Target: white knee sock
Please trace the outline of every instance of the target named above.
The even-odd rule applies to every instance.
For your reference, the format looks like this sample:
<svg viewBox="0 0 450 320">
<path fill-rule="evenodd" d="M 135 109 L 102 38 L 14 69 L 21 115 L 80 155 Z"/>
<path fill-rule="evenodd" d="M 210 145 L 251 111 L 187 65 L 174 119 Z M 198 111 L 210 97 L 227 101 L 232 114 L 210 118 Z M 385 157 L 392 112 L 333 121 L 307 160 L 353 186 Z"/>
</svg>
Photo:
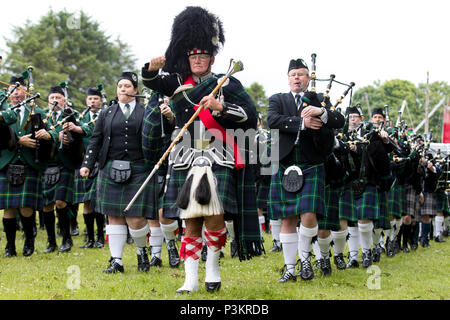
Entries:
<svg viewBox="0 0 450 320">
<path fill-rule="evenodd" d="M 111 257 L 118 258 L 122 258 L 123 249 L 126 242 L 127 236 L 127 225 L 106 225 L 106 233 L 108 236 L 108 241 Z"/>
<path fill-rule="evenodd" d="M 377 228 L 373 230 L 372 236 L 373 242 L 373 246 L 378 245 L 380 243 L 381 239 L 381 234 L 383 230 L 382 228 Z"/>
<path fill-rule="evenodd" d="M 348 232 L 348 229 L 344 229 L 346 230 L 335 232 L 336 231 L 331 231 L 332 238 L 334 243 L 333 248 L 334 256 L 336 256 L 344 252 L 346 244 Z"/>
<path fill-rule="evenodd" d="M 147 236 L 149 232 L 149 227 L 147 223 L 143 228 L 139 229 L 136 230 L 129 227 L 129 231 L 131 236 L 132 237 L 137 248 L 137 253 L 140 254 L 142 250 L 142 248 L 146 248 L 147 244 Z"/>
<path fill-rule="evenodd" d="M 323 259 L 328 259 L 329 257 L 330 247 L 331 241 L 332 243 L 332 238 L 331 234 L 326 238 L 318 238 L 318 243 L 320 248 L 320 252 Z"/>
<path fill-rule="evenodd" d="M 178 228 L 178 221 L 175 221 L 169 224 L 164 224 L 160 223 L 161 227 L 161 230 L 167 243 L 168 242 L 171 240 L 175 240 L 176 238 L 175 232 Z M 181 232 L 181 230 L 178 231 Z"/>
<path fill-rule="evenodd" d="M 435 219 L 435 224 L 436 236 L 439 236 L 444 230 L 444 217 L 442 216 L 436 216 Z"/>
<path fill-rule="evenodd" d="M 312 246 L 311 244 L 312 250 L 316 260 L 318 260 L 322 258 L 322 257 L 319 244 L 318 241 L 318 239 L 315 240 L 317 241 L 313 241 Z"/>
<path fill-rule="evenodd" d="M 371 249 L 372 235 L 373 226 L 373 222 L 372 222 L 364 224 L 358 223 L 358 227 L 360 236 L 360 244 L 363 251 L 366 251 Z"/>
<path fill-rule="evenodd" d="M 259 227 L 260 231 L 261 239 L 263 239 L 263 225 L 265 222 L 265 218 L 263 215 L 258 217 L 259 221 Z"/>
<path fill-rule="evenodd" d="M 280 233 L 280 240 L 282 245 L 284 260 L 286 266 L 288 271 L 292 274 L 295 274 L 294 268 L 295 268 L 297 252 L 298 244 L 298 237 L 297 233 L 292 233 L 288 234 L 284 233 Z"/>
<path fill-rule="evenodd" d="M 387 237 L 390 241 L 394 241 L 395 237 L 395 233 L 394 231 L 396 223 L 396 222 L 396 221 L 394 220 L 390 221 L 391 230 L 390 228 L 387 234 L 386 232 L 387 235 L 388 233 Z"/>
<path fill-rule="evenodd" d="M 162 246 L 164 238 L 162 230 L 162 228 L 158 227 L 150 227 L 150 234 L 149 245 L 151 248 L 151 252 L 153 258 L 154 256 L 161 259 L 161 254 Z"/>
<path fill-rule="evenodd" d="M 348 227 L 349 234 L 348 245 L 350 257 L 350 259 L 358 260 L 359 243 L 359 231 L 358 227 Z"/>
<path fill-rule="evenodd" d="M 226 228 L 230 237 L 230 243 L 232 240 L 233 242 L 235 238 L 234 225 L 233 221 L 231 221 L 231 222 L 225 221 Z"/>
<path fill-rule="evenodd" d="M 280 241 L 281 223 L 281 219 L 277 220 L 270 220 L 271 231 L 273 239 L 274 240 Z"/>
<path fill-rule="evenodd" d="M 402 219 L 399 219 L 395 220 L 394 238 L 394 240 L 396 236 L 397 237 L 400 231 L 400 230 L 402 223 Z"/>
<path fill-rule="evenodd" d="M 307 260 L 310 256 L 312 242 L 312 238 L 316 236 L 318 232 L 318 226 L 316 225 L 315 227 L 311 228 L 307 228 L 302 225 L 301 225 L 298 232 L 299 236 L 299 254 L 301 261 L 303 261 Z"/>
</svg>

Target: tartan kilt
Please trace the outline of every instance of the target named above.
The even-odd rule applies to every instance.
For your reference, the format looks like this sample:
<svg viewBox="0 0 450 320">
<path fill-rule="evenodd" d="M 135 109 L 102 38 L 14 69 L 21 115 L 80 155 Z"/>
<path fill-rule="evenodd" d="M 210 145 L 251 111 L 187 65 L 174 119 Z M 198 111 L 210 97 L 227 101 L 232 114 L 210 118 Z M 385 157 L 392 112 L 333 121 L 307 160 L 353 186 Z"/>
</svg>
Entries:
<svg viewBox="0 0 450 320">
<path fill-rule="evenodd" d="M 83 203 L 90 200 L 95 200 L 96 182 L 97 177 L 92 179 L 81 177 L 78 169 L 75 174 L 74 185 L 74 190 L 73 203 L 75 204 L 79 203 Z"/>
<path fill-rule="evenodd" d="M 44 201 L 44 205 L 48 205 L 55 202 L 57 200 L 63 201 L 67 203 L 72 203 L 73 199 L 74 179 L 75 170 L 66 168 L 65 166 L 59 166 L 60 172 L 60 179 L 56 184 L 52 186 L 48 186 L 44 181 L 44 179 L 41 179 L 42 183 L 43 195 Z"/>
<path fill-rule="evenodd" d="M 356 200 L 355 202 L 353 187 L 352 189 L 351 184 L 347 184 L 343 187 L 341 195 L 339 199 L 339 220 L 345 220 L 349 222 L 356 222 L 358 221 L 356 205 Z"/>
<path fill-rule="evenodd" d="M 325 200 L 325 169 L 323 164 L 315 165 L 298 165 L 303 172 L 304 183 L 301 190 L 296 193 L 292 193 L 285 190 L 282 185 L 282 179 L 284 172 L 289 166 L 280 163 L 279 169 L 276 173 L 272 175 L 269 194 L 268 209 L 268 214 L 271 219 L 275 220 L 302 214 L 308 212 L 312 212 L 316 214 L 317 218 L 326 219 Z"/>
<path fill-rule="evenodd" d="M 440 212 L 447 213 L 448 215 L 449 210 L 448 197 L 445 191 L 445 189 L 440 188 L 434 193 L 435 195 L 435 200 L 436 212 Z"/>
<path fill-rule="evenodd" d="M 262 209 L 267 211 L 268 206 L 267 205 L 268 198 L 269 196 L 269 192 L 270 186 L 264 183 L 257 183 L 256 187 L 257 189 L 257 204 L 258 208 Z"/>
<path fill-rule="evenodd" d="M 42 196 L 41 173 L 40 171 L 36 170 L 30 166 L 26 166 L 25 173 L 25 180 L 23 184 L 16 186 L 11 185 L 8 180 L 6 174 L 7 166 L 2 170 L 0 172 L 0 209 L 16 208 L 31 208 L 37 210 L 42 209 L 43 205 Z"/>
<path fill-rule="evenodd" d="M 337 231 L 340 229 L 339 210 L 339 202 L 342 191 L 342 187 L 335 188 L 328 185 L 325 188 L 325 202 L 326 214 L 317 219 L 318 221 L 318 228 L 321 230 L 328 230 Z"/>
<path fill-rule="evenodd" d="M 411 185 L 407 185 L 405 188 L 405 192 L 406 196 L 405 195 L 406 202 L 406 212 L 407 214 L 417 218 L 420 214 L 421 210 L 421 206 L 419 200 L 419 196 Z"/>
<path fill-rule="evenodd" d="M 423 192 L 424 198 L 424 202 L 421 208 L 421 215 L 429 215 L 431 216 L 436 214 L 436 208 L 434 198 L 434 193 Z"/>
<path fill-rule="evenodd" d="M 377 187 L 374 185 L 367 185 L 364 192 L 358 202 L 360 204 L 358 207 L 358 220 L 370 220 L 374 221 L 378 220 L 380 215 L 379 200 L 379 195 L 377 191 Z"/>
<path fill-rule="evenodd" d="M 103 169 L 99 170 L 96 183 L 95 211 L 110 216 L 135 217 L 143 217 L 149 219 L 158 219 L 158 198 L 157 175 L 153 176 L 143 191 L 133 204 L 128 212 L 125 215 L 124 210 L 151 172 L 151 168 L 143 161 L 138 161 L 130 162 L 131 170 L 131 176 L 127 183 L 120 184 L 116 183 L 109 178 L 112 164 L 112 160 L 109 160 L 106 164 Z"/>
<path fill-rule="evenodd" d="M 396 218 L 401 218 L 402 214 L 403 200 L 401 196 L 402 196 L 402 192 L 403 188 L 400 186 L 395 186 L 389 190 L 388 195 L 388 209 L 389 215 L 390 215 Z"/>
<path fill-rule="evenodd" d="M 387 192 L 379 192 L 378 195 L 379 209 L 379 217 L 377 221 L 374 225 L 379 228 L 381 228 L 385 230 L 387 230 L 391 228 L 390 223 L 390 214 L 388 210 L 389 208 L 388 200 L 388 196 Z"/>
<path fill-rule="evenodd" d="M 217 181 L 217 194 L 223 210 L 227 214 L 237 214 L 238 212 L 236 187 L 236 178 L 234 170 L 232 169 L 215 164 L 212 165 L 212 170 Z M 186 180 L 189 169 L 181 170 L 175 170 L 170 166 L 170 176 L 167 185 L 167 190 L 163 196 L 163 201 L 162 205 L 164 218 L 175 219 L 179 217 L 180 211 L 176 204 L 176 201 L 179 193 Z"/>
</svg>

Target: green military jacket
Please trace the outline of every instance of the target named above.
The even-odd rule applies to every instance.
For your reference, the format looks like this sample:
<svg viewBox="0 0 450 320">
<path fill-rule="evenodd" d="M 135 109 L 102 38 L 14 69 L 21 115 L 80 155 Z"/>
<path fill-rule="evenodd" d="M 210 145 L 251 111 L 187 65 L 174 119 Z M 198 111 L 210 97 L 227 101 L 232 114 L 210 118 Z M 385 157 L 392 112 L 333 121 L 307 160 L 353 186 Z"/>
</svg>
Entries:
<svg viewBox="0 0 450 320">
<path fill-rule="evenodd" d="M 20 161 L 31 166 L 32 167 L 37 170 L 43 170 L 48 165 L 45 163 L 35 163 L 35 149 L 30 148 L 17 144 L 13 150 L 3 150 L 0 155 L 0 170 L 4 168 L 7 164 L 14 164 Z M 30 114 L 31 107 L 28 105 L 26 105 L 23 118 L 19 124 L 19 119 L 17 118 L 17 114 L 15 115 L 16 121 L 10 124 L 16 135 L 18 140 L 23 136 L 27 135 L 31 133 L 31 125 L 27 126 L 25 131 L 25 125 Z M 42 114 L 43 118 L 45 117 L 45 111 L 36 105 L 33 112 Z M 2 111 L 3 114 L 9 111 Z M 12 108 L 12 105 L 8 106 Z"/>
</svg>

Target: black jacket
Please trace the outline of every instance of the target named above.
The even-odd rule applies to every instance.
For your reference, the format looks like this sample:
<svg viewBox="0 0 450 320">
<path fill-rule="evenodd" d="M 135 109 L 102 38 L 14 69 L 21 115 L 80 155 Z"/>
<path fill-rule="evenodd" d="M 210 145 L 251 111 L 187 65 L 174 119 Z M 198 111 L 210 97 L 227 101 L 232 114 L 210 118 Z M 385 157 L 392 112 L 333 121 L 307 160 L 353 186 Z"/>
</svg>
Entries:
<svg viewBox="0 0 450 320">
<path fill-rule="evenodd" d="M 269 99 L 269 103 L 267 120 L 270 129 L 279 129 L 279 159 L 282 160 L 293 150 L 300 124 L 300 115 L 302 108 L 298 111 L 296 105 L 293 95 L 290 93 L 280 93 L 272 95 Z M 332 111 L 327 107 L 328 119 L 327 123 L 318 130 L 313 130 L 308 128 L 302 131 L 300 135 L 300 147 L 302 151 L 302 157 L 301 162 L 312 164 L 316 164 L 325 162 L 331 152 L 334 141 L 334 134 L 332 129 L 343 127 L 345 120 L 342 114 L 336 111 Z"/>
<path fill-rule="evenodd" d="M 92 170 L 97 160 L 99 163 L 99 168 L 102 169 L 105 165 L 108 159 L 108 152 L 110 147 L 110 143 L 112 126 L 112 121 L 117 111 L 121 113 L 119 104 L 113 104 L 113 105 L 101 111 L 98 117 L 93 134 L 86 152 L 85 158 L 83 161 L 82 167 L 86 167 Z M 145 110 L 143 105 L 136 101 L 136 105 L 134 111 L 136 119 L 138 119 L 138 125 L 136 128 L 136 132 L 142 131 L 142 122 Z M 135 155 L 130 154 L 130 158 L 135 158 Z M 139 139 L 139 144 L 142 142 Z"/>
</svg>

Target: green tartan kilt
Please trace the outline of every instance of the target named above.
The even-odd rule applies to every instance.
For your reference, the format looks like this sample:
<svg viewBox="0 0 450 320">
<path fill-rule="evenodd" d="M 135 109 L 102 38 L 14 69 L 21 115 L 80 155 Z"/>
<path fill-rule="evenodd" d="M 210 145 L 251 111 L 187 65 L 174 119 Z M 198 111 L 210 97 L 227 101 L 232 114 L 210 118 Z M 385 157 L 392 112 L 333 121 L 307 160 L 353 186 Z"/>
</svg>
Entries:
<svg viewBox="0 0 450 320">
<path fill-rule="evenodd" d="M 72 203 L 73 199 L 74 184 L 74 180 L 75 170 L 66 168 L 65 166 L 59 166 L 60 172 L 60 179 L 55 185 L 51 186 L 47 185 L 44 178 L 42 180 L 42 187 L 43 191 L 44 205 L 48 205 L 55 202 L 58 200 L 63 201 L 67 203 Z"/>
<path fill-rule="evenodd" d="M 380 212 L 378 220 L 376 223 L 374 223 L 375 228 L 381 228 L 385 230 L 387 230 L 391 228 L 390 223 L 390 215 L 388 209 L 388 197 L 387 192 L 378 192 L 378 197 Z"/>
<path fill-rule="evenodd" d="M 340 229 L 339 210 L 339 202 L 342 191 L 342 187 L 335 188 L 328 185 L 325 188 L 325 194 L 326 214 L 317 219 L 318 221 L 318 226 L 320 230 L 328 230 L 337 231 Z"/>
<path fill-rule="evenodd" d="M 403 203 L 404 199 L 402 199 L 402 198 L 404 191 L 404 187 L 402 186 L 396 185 L 389 190 L 388 195 L 388 211 L 390 215 L 396 218 L 401 218 L 402 214 L 403 207 Z"/>
<path fill-rule="evenodd" d="M 0 172 L 0 209 L 17 208 L 31 208 L 37 210 L 41 210 L 43 205 L 42 198 L 41 172 L 29 166 L 26 166 L 25 173 L 25 180 L 23 184 L 16 186 L 11 185 L 8 180 L 6 174 L 7 166 L 2 170 Z"/>
<path fill-rule="evenodd" d="M 269 185 L 268 185 L 264 183 L 257 183 L 256 187 L 257 191 L 257 205 L 259 209 L 262 209 L 267 211 L 267 204 L 269 193 L 269 189 L 270 189 Z"/>
<path fill-rule="evenodd" d="M 74 184 L 75 185 L 74 189 L 73 204 L 82 203 L 92 200 L 95 200 L 96 185 L 96 181 L 97 177 L 92 179 L 86 178 L 80 176 L 79 170 L 77 170 L 75 175 Z"/>
<path fill-rule="evenodd" d="M 449 210 L 448 196 L 447 195 L 445 191 L 445 189 L 440 188 L 436 190 L 435 194 L 434 192 L 435 200 L 436 211 L 445 213 L 443 214 L 448 214 Z"/>
<path fill-rule="evenodd" d="M 361 198 L 357 200 L 358 220 L 369 220 L 374 221 L 378 220 L 380 215 L 379 204 L 379 195 L 376 186 L 372 185 L 366 185 L 365 190 Z"/>
<path fill-rule="evenodd" d="M 350 183 L 343 186 L 341 195 L 339 199 L 339 220 L 345 220 L 351 222 L 357 222 L 358 220 L 357 214 L 356 203 L 354 196 L 354 191 Z"/>
<path fill-rule="evenodd" d="M 280 164 L 279 169 L 272 177 L 270 186 L 268 206 L 268 214 L 271 219 L 275 220 L 310 212 L 316 213 L 317 219 L 326 219 L 325 200 L 325 170 L 323 164 L 313 165 L 298 165 L 303 172 L 304 183 L 301 190 L 296 193 L 292 193 L 285 190 L 282 185 L 283 174 L 289 165 Z"/>
<path fill-rule="evenodd" d="M 237 214 L 238 212 L 236 188 L 236 179 L 234 170 L 229 168 L 213 164 L 212 170 L 217 181 L 217 194 L 222 206 L 224 213 L 229 214 Z M 178 218 L 180 213 L 176 203 L 177 198 L 180 191 L 186 180 L 189 169 L 181 170 L 174 170 L 171 166 L 170 171 L 170 176 L 167 185 L 167 190 L 163 197 L 163 202 L 162 206 L 163 210 L 163 218 L 174 219 Z"/>
<path fill-rule="evenodd" d="M 151 172 L 151 168 L 143 161 L 137 161 L 131 162 L 131 177 L 126 183 L 120 184 L 116 183 L 109 178 L 112 164 L 112 160 L 109 160 L 104 167 L 98 173 L 96 184 L 95 211 L 110 216 L 135 217 L 143 217 L 149 219 L 157 219 L 158 215 L 158 198 L 157 175 L 153 176 L 139 196 L 125 215 L 124 211 L 126 207 L 132 199 Z"/>
</svg>

